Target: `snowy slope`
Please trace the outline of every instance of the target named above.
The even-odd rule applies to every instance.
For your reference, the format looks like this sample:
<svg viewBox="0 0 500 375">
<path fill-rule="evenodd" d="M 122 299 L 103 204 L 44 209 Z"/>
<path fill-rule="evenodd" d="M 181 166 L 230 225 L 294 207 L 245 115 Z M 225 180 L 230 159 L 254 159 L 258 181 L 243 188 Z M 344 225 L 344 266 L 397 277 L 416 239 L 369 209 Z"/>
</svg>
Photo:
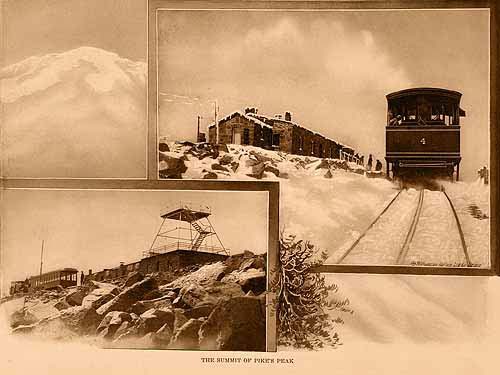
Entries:
<svg viewBox="0 0 500 375">
<path fill-rule="evenodd" d="M 73 50 L 41 56 L 35 56 L 6 67 L 0 71 L 0 98 L 2 105 L 2 126 L 3 174 L 10 176 L 41 177 L 140 177 L 145 175 L 146 147 L 146 95 L 145 88 L 146 64 L 142 62 L 132 62 L 113 53 L 92 47 L 82 47 Z"/>
</svg>

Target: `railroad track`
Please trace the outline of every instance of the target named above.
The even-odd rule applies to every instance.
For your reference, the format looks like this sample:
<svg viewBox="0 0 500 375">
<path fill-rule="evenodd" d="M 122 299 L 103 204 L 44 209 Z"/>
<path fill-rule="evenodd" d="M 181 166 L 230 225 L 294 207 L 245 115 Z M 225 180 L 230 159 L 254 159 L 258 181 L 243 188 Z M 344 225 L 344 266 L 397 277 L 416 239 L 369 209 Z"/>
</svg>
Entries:
<svg viewBox="0 0 500 375">
<path fill-rule="evenodd" d="M 420 189 L 416 205 L 415 206 L 409 227 L 404 240 L 398 251 L 394 264 L 399 265 L 403 265 L 407 256 L 418 225 L 421 214 L 425 196 L 425 189 Z M 346 260 L 352 252 L 359 244 L 362 239 L 373 230 L 372 228 L 397 200 L 403 190 L 402 188 L 381 212 L 354 242 L 343 254 L 339 259 L 337 263 L 340 264 Z M 451 213 L 453 214 L 460 238 L 461 245 L 467 266 L 467 267 L 471 267 L 472 263 L 469 256 L 462 228 L 458 216 L 451 200 L 442 185 L 439 189 L 445 196 L 450 208 Z"/>
</svg>

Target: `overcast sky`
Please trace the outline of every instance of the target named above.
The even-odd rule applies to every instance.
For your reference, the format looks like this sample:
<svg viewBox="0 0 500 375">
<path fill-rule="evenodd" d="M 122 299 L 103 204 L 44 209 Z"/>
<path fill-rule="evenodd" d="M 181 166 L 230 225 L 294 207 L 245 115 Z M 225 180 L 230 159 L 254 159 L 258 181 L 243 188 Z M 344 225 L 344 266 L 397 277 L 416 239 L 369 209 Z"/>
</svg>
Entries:
<svg viewBox="0 0 500 375">
<path fill-rule="evenodd" d="M 212 213 L 210 220 L 225 247 L 234 255 L 248 249 L 255 253 L 267 252 L 267 192 L 150 191 L 26 190 L 4 190 L 3 195 L 1 246 L 2 252 L 2 270 L 5 284 L 14 279 L 21 279 L 39 272 L 41 242 L 45 239 L 44 270 L 48 271 L 63 267 L 73 267 L 86 272 L 90 269 L 97 271 L 119 265 L 120 261 L 129 262 L 140 259 L 144 250 L 148 250 L 161 224 L 160 213 L 166 208 L 173 207 L 179 202 L 186 202 L 195 206 L 208 205 Z M 168 221 L 165 228 L 177 227 L 177 222 Z"/>
<path fill-rule="evenodd" d="M 475 170 L 488 162 L 489 74 L 489 10 L 365 11 L 316 11 L 312 12 L 258 11 L 167 11 L 159 12 L 159 56 L 160 134 L 172 138 L 194 140 L 196 133 L 197 115 L 202 115 L 204 127 L 214 119 L 213 100 L 218 99 L 220 117 L 247 106 L 256 106 L 260 113 L 272 115 L 292 111 L 294 120 L 313 130 L 357 148 L 363 154 L 373 153 L 383 161 L 385 144 L 386 94 L 400 89 L 422 86 L 441 87 L 463 92 L 462 108 L 468 113 L 463 120 L 462 157 L 462 176 L 475 177 Z"/>
<path fill-rule="evenodd" d="M 89 46 L 104 49 L 118 54 L 123 57 L 136 61 L 146 61 L 147 41 L 147 0 L 2 0 L 3 25 L 2 23 L 3 59 L 0 64 L 6 66 L 31 56 L 65 51 L 83 46 Z"/>
</svg>

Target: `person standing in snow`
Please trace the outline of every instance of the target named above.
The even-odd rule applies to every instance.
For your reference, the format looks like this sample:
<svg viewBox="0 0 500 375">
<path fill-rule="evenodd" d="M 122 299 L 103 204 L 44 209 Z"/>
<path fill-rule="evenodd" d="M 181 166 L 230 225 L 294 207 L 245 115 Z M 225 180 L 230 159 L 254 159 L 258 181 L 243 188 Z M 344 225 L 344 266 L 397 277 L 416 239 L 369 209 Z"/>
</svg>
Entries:
<svg viewBox="0 0 500 375">
<path fill-rule="evenodd" d="M 376 165 L 375 170 L 377 171 L 381 171 L 382 169 L 382 165 L 381 161 L 377 159 L 376 161 Z"/>
<path fill-rule="evenodd" d="M 373 163 L 372 159 L 372 155 L 370 153 L 369 156 L 367 165 L 367 168 L 365 168 L 369 171 L 371 171 L 372 167 L 372 163 Z"/>
</svg>

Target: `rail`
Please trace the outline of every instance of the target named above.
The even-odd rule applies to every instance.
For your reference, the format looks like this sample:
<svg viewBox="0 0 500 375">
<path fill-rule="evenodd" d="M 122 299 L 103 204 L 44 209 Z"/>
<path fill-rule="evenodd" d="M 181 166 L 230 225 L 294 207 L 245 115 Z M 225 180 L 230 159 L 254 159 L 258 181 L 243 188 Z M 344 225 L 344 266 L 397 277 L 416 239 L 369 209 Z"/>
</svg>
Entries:
<svg viewBox="0 0 500 375">
<path fill-rule="evenodd" d="M 468 267 L 472 267 L 472 263 L 469 256 L 465 239 L 461 225 L 457 214 L 453 204 L 451 200 L 445 190 L 443 186 L 441 186 L 441 191 L 443 192 L 449 203 L 452 211 L 455 218 L 455 222 L 456 222 L 460 237 L 463 251 L 464 251 L 464 255 L 466 260 L 466 263 Z"/>
<path fill-rule="evenodd" d="M 403 244 L 399 252 L 395 264 L 402 265 L 408 253 L 411 242 L 415 234 L 421 214 L 424 200 L 424 188 L 419 191 L 418 201 L 413 215 L 412 220 Z M 402 191 L 402 188 L 392 199 L 386 207 L 381 212 L 344 253 L 337 262 L 339 264 L 345 261 L 345 260 L 352 251 L 372 228 L 375 224 L 393 204 L 399 196 Z M 457 213 L 451 200 L 448 195 L 444 190 L 443 186 L 441 186 L 441 192 L 444 194 L 448 201 L 456 223 L 460 238 L 463 251 L 465 256 L 467 267 L 472 267 L 472 263 L 469 256 L 464 235 Z"/>
<path fill-rule="evenodd" d="M 356 240 L 347 250 L 341 257 L 338 261 L 339 264 L 343 261 L 358 244 L 360 241 L 367 233 L 376 223 L 380 218 L 389 208 L 394 202 L 402 192 L 402 189 L 398 191 L 398 192 L 392 199 L 389 203 L 381 212 L 371 223 L 362 233 Z"/>
<path fill-rule="evenodd" d="M 410 244 L 412 240 L 416 230 L 421 213 L 423 204 L 424 194 L 424 189 L 419 190 L 419 197 L 416 209 L 414 213 L 410 227 L 405 238 L 405 240 L 398 255 L 396 262 L 398 264 L 402 264 L 408 253 Z"/>
<path fill-rule="evenodd" d="M 200 251 L 214 253 L 225 253 L 229 250 L 221 247 L 217 246 L 202 245 L 198 246 L 196 250 L 193 250 L 193 243 L 185 241 L 177 241 L 169 244 L 162 245 L 143 252 L 143 258 L 149 257 L 154 255 L 161 254 L 178 250 L 185 250 Z"/>
</svg>

